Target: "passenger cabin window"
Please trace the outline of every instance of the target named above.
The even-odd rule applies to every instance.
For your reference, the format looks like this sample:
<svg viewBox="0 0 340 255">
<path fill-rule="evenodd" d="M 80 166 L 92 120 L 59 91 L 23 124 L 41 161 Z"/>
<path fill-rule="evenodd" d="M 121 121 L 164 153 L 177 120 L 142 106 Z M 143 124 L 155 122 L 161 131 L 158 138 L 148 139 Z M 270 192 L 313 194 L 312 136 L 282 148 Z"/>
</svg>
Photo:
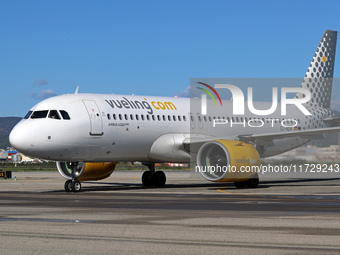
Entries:
<svg viewBox="0 0 340 255">
<path fill-rule="evenodd" d="M 47 114 L 48 114 L 48 110 L 44 110 L 40 111 L 34 111 L 32 115 L 31 114 L 31 119 L 33 119 L 46 118 Z"/>
<path fill-rule="evenodd" d="M 59 114 L 57 110 L 50 110 L 49 115 L 48 113 L 48 118 L 55 119 L 61 120 L 59 119 L 61 119 Z"/>
</svg>

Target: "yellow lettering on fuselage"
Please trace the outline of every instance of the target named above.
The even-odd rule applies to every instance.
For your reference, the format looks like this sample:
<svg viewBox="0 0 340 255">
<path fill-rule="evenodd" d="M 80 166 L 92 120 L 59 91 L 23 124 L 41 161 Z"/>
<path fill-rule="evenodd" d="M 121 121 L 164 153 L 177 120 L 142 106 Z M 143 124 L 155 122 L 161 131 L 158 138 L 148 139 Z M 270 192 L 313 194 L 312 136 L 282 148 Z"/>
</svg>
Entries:
<svg viewBox="0 0 340 255">
<path fill-rule="evenodd" d="M 177 110 L 176 106 L 171 102 L 164 102 L 156 101 L 158 102 L 152 101 L 151 103 L 154 108 L 158 110 L 162 109 L 163 110 Z"/>
</svg>

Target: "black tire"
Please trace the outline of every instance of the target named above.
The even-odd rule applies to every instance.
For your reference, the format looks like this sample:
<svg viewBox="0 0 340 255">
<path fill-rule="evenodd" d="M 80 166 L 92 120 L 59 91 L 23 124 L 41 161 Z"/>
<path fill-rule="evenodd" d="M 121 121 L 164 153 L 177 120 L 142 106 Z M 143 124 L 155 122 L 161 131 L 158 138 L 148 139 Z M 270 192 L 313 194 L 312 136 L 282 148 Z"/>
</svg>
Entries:
<svg viewBox="0 0 340 255">
<path fill-rule="evenodd" d="M 152 179 L 152 175 L 151 171 L 145 171 L 142 176 L 142 183 L 144 187 L 152 187 L 153 185 Z"/>
<path fill-rule="evenodd" d="M 72 182 L 73 181 L 69 180 L 65 182 L 64 188 L 66 192 L 71 192 L 72 190 Z"/>
<path fill-rule="evenodd" d="M 163 187 L 165 185 L 166 181 L 166 176 L 164 172 L 162 171 L 156 171 L 152 177 L 152 181 L 155 186 L 158 187 Z"/>
<path fill-rule="evenodd" d="M 248 189 L 249 188 L 256 188 L 258 186 L 259 182 L 259 177 L 257 173 L 252 178 L 246 181 Z"/>
<path fill-rule="evenodd" d="M 242 181 L 238 182 L 234 182 L 234 183 L 237 189 L 238 188 L 243 188 L 247 185 L 247 181 Z"/>
<path fill-rule="evenodd" d="M 76 180 L 77 181 L 73 181 L 71 185 L 72 187 L 72 192 L 79 192 L 81 189 L 81 183 L 80 182 Z"/>
</svg>

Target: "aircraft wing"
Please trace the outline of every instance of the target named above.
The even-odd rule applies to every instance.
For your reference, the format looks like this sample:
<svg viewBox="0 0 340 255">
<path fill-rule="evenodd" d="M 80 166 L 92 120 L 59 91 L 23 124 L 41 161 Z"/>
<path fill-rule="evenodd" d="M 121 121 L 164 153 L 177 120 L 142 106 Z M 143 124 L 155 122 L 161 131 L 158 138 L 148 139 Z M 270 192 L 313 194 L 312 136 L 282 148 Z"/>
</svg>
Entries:
<svg viewBox="0 0 340 255">
<path fill-rule="evenodd" d="M 257 140 L 271 141 L 275 139 L 280 139 L 294 137 L 299 137 L 305 139 L 312 140 L 319 139 L 323 139 L 325 134 L 327 133 L 340 132 L 340 127 L 330 127 L 328 128 L 322 128 L 306 130 L 301 130 L 285 132 L 280 132 L 267 134 L 249 135 L 241 135 L 240 134 L 239 139 L 243 141 L 254 142 Z"/>
<path fill-rule="evenodd" d="M 310 140 L 323 139 L 325 134 L 327 133 L 340 132 L 340 127 L 330 127 L 328 128 L 322 128 L 306 130 L 299 130 L 295 131 L 281 132 L 262 134 L 252 134 L 238 135 L 239 141 L 250 142 L 257 144 L 270 144 L 273 140 L 286 138 L 297 137 Z M 203 136 L 201 137 L 196 135 L 196 136 L 188 138 L 183 141 L 183 144 L 192 146 L 195 145 L 200 145 L 206 142 L 214 140 L 225 139 L 230 139 L 234 140 L 233 138 L 227 137 L 211 137 Z"/>
<path fill-rule="evenodd" d="M 323 121 L 331 125 L 332 126 L 339 126 L 340 122 L 340 117 L 329 117 L 331 118 L 327 118 L 323 119 Z"/>
</svg>

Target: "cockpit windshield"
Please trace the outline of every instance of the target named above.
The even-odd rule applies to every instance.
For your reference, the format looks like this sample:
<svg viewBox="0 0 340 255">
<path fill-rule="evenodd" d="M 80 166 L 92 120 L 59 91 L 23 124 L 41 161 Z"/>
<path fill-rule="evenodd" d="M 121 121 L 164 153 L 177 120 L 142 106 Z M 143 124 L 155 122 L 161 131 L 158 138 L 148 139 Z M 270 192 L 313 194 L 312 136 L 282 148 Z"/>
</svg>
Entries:
<svg viewBox="0 0 340 255">
<path fill-rule="evenodd" d="M 24 119 L 28 119 L 31 115 L 33 112 L 34 111 L 30 111 L 25 115 Z"/>
<path fill-rule="evenodd" d="M 46 118 L 47 114 L 48 114 L 48 110 L 44 110 L 40 111 L 34 111 L 30 118 L 33 119 Z"/>
<path fill-rule="evenodd" d="M 28 118 L 35 119 L 40 119 L 48 117 L 48 118 L 53 119 L 60 120 L 61 118 L 65 120 L 70 120 L 70 117 L 68 113 L 64 110 L 59 110 L 61 111 L 55 110 L 40 110 L 38 111 L 29 111 L 24 118 L 25 119 L 30 119 Z"/>
<path fill-rule="evenodd" d="M 57 119 L 61 119 L 59 114 L 57 110 L 50 110 L 49 115 L 48 113 L 48 118 Z"/>
<path fill-rule="evenodd" d="M 68 120 L 70 120 L 70 116 L 69 115 L 66 111 L 62 110 L 60 110 L 60 114 L 62 115 L 63 119 Z"/>
</svg>

